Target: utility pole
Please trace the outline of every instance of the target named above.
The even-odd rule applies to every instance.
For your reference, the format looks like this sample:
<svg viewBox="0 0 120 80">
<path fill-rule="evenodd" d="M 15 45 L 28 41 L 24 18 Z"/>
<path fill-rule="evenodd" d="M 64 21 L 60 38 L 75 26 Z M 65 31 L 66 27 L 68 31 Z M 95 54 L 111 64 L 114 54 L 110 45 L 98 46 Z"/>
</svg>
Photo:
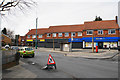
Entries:
<svg viewBox="0 0 120 80">
<path fill-rule="evenodd" d="M 92 51 L 94 54 L 94 33 L 92 36 Z"/>
<path fill-rule="evenodd" d="M 37 30 L 38 18 L 36 18 L 36 38 L 35 45 L 35 49 L 37 49 Z"/>
<path fill-rule="evenodd" d="M 71 35 L 71 39 L 70 48 L 70 52 L 72 52 L 72 47 L 73 35 Z"/>
<path fill-rule="evenodd" d="M 53 39 L 53 50 L 55 50 L 54 41 L 54 36 Z"/>
</svg>

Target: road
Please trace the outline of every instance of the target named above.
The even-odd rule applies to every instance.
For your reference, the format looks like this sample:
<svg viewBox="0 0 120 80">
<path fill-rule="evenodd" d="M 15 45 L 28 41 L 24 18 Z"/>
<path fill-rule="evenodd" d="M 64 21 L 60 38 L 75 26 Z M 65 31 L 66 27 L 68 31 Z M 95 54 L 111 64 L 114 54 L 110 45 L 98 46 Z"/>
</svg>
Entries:
<svg viewBox="0 0 120 80">
<path fill-rule="evenodd" d="M 118 76 L 118 62 L 114 61 L 98 60 L 87 59 L 75 57 L 72 57 L 64 56 L 64 54 L 58 53 L 53 53 L 42 51 L 36 51 L 36 54 L 34 58 L 21 58 L 21 62 L 22 60 L 26 65 L 21 66 L 25 68 L 28 70 L 29 70 L 36 75 L 36 78 L 117 78 Z M 51 54 L 55 60 L 57 66 L 57 70 L 42 70 L 41 68 L 47 64 L 48 55 Z M 34 65 L 31 63 L 35 63 Z"/>
</svg>

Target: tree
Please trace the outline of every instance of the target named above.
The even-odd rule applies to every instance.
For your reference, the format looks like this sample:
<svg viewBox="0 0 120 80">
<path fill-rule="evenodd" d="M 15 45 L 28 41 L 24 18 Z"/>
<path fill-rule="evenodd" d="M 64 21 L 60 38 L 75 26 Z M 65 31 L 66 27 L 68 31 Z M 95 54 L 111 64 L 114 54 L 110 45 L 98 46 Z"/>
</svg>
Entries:
<svg viewBox="0 0 120 80">
<path fill-rule="evenodd" d="M 7 35 L 12 39 L 14 39 L 14 31 L 9 29 L 7 31 Z"/>
<path fill-rule="evenodd" d="M 7 35 L 7 29 L 5 27 L 2 31 L 3 34 Z"/>
<path fill-rule="evenodd" d="M 94 21 L 102 21 L 102 18 L 99 17 L 101 16 L 97 17 L 97 15 Z"/>
<path fill-rule="evenodd" d="M 30 6 L 35 4 L 35 2 L 31 0 L 1 0 L 0 3 L 0 11 L 8 11 L 13 7 L 14 7 L 18 6 L 21 10 L 25 8 L 26 7 L 32 7 Z"/>
</svg>

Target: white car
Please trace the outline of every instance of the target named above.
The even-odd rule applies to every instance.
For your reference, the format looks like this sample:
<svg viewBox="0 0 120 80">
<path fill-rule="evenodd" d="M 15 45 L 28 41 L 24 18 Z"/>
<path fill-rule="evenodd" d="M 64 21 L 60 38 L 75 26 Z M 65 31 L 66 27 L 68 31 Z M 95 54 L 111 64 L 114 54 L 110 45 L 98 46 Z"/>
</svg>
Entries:
<svg viewBox="0 0 120 80">
<path fill-rule="evenodd" d="M 5 45 L 5 49 L 6 47 L 7 49 L 11 47 L 9 45 Z"/>
</svg>

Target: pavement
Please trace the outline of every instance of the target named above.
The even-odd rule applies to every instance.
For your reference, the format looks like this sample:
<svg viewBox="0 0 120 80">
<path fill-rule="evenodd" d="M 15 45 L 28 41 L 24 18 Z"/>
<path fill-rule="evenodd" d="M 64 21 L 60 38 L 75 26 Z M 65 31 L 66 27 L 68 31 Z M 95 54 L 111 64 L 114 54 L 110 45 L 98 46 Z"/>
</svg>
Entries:
<svg viewBox="0 0 120 80">
<path fill-rule="evenodd" d="M 12 78 L 10 77 L 15 78 L 35 78 L 37 76 L 35 74 L 23 67 L 21 66 L 26 65 L 24 62 L 20 61 L 20 64 L 16 66 L 6 69 L 2 71 L 2 78 Z M 28 74 L 29 74 L 29 75 L 28 76 Z"/>
<path fill-rule="evenodd" d="M 72 52 L 60 51 L 59 47 L 58 49 L 57 47 L 54 51 L 52 48 L 39 48 L 36 50 L 43 51 L 44 51 L 56 53 L 61 53 L 65 55 L 63 56 L 75 57 L 79 57 L 89 59 L 109 59 L 114 57 L 117 56 L 117 57 L 120 56 L 120 52 L 117 51 L 119 50 L 113 50 L 112 48 L 109 52 L 109 49 L 99 49 L 98 53 L 94 52 L 94 54 L 91 49 L 72 49 Z"/>
</svg>

